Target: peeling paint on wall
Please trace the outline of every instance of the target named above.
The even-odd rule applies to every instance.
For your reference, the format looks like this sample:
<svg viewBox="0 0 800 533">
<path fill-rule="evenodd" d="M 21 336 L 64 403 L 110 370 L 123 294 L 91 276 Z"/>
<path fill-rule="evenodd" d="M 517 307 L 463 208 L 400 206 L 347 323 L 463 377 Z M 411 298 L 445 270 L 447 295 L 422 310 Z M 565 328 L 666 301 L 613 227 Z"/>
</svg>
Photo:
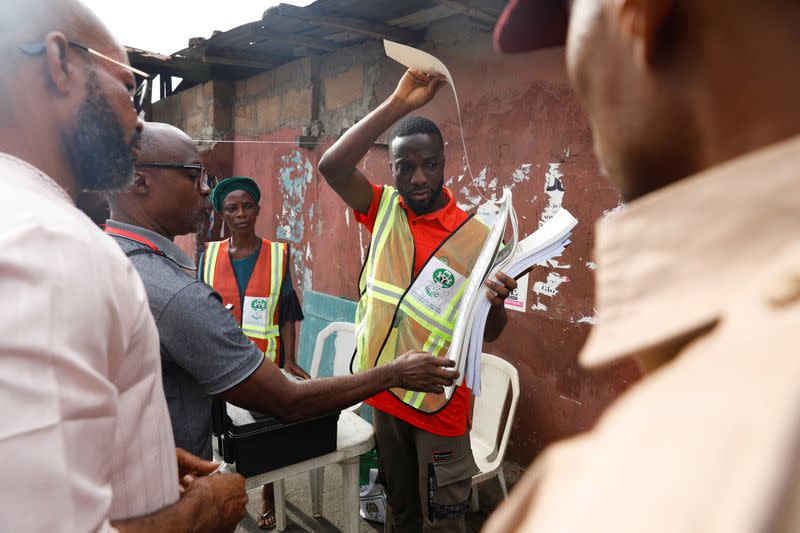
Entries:
<svg viewBox="0 0 800 533">
<path fill-rule="evenodd" d="M 558 294 L 559 287 L 564 283 L 569 282 L 569 278 L 555 272 L 548 273 L 546 281 L 542 282 L 543 281 L 536 282 L 533 286 L 533 291 L 536 295 L 536 303 L 531 308 L 531 310 L 538 311 L 547 311 L 547 305 L 542 302 L 541 298 L 544 297 L 551 298 Z"/>
<path fill-rule="evenodd" d="M 532 167 L 532 164 L 526 163 L 523 164 L 512 173 L 512 182 L 514 186 L 522 182 L 529 181 Z"/>
<path fill-rule="evenodd" d="M 583 323 L 587 324 L 594 325 L 598 323 L 597 310 L 593 307 L 591 316 L 583 315 L 584 314 L 579 315 L 579 318 L 575 319 L 574 317 L 570 319 L 570 322 L 577 324 L 583 324 Z"/>
<path fill-rule="evenodd" d="M 310 160 L 304 157 L 300 151 L 295 150 L 292 154 L 281 157 L 281 166 L 278 173 L 278 179 L 282 201 L 281 211 L 278 216 L 277 237 L 295 244 L 292 248 L 292 255 L 291 259 L 295 277 L 301 290 L 312 289 L 312 271 L 306 267 L 306 260 L 310 258 L 310 246 L 304 251 L 301 244 L 305 233 L 305 214 L 303 210 L 304 201 L 309 185 L 312 181 L 314 173 L 314 167 Z M 309 223 L 314 213 L 312 207 L 308 212 Z"/>
<path fill-rule="evenodd" d="M 298 151 L 294 151 L 290 156 L 281 156 L 282 166 L 279 171 L 279 183 L 282 195 L 282 211 L 279 216 L 277 237 L 295 243 L 300 243 L 304 235 L 305 223 L 303 213 L 303 203 L 308 186 L 312 181 L 314 168 L 313 164 Z"/>
<path fill-rule="evenodd" d="M 543 265 L 544 266 L 549 266 L 554 269 L 570 269 L 572 265 L 566 264 L 561 264 L 557 259 L 553 258 L 546 261 Z"/>
<path fill-rule="evenodd" d="M 466 202 L 456 201 L 458 207 L 465 211 L 470 211 L 482 203 L 483 199 L 479 191 L 485 191 L 484 194 L 491 192 L 489 198 L 493 199 L 496 197 L 494 191 L 487 191 L 486 186 L 486 177 L 487 169 L 485 166 L 475 178 L 474 182 L 464 186 L 459 190 L 461 196 L 465 198 Z M 460 183 L 467 171 L 465 166 L 464 173 L 459 176 Z M 497 179 L 492 182 L 496 185 Z"/>
<path fill-rule="evenodd" d="M 473 209 L 485 201 L 481 194 L 492 200 L 498 199 L 498 177 L 493 178 L 487 183 L 487 167 L 484 167 L 475 179 L 474 184 L 470 183 L 460 188 L 458 192 L 466 199 L 467 202 L 457 201 L 458 207 L 466 211 Z M 506 186 L 512 190 L 521 183 L 529 181 L 533 165 L 529 163 L 524 163 L 512 172 L 510 181 L 504 180 L 507 184 Z M 457 182 L 461 183 L 465 176 L 467 171 L 466 166 L 461 174 L 458 177 Z M 451 177 L 446 180 L 446 185 L 451 186 L 453 182 L 453 178 Z M 524 203 L 518 199 L 514 204 L 519 206 Z"/>
<path fill-rule="evenodd" d="M 554 272 L 549 272 L 546 282 L 536 282 L 533 288 L 533 292 L 541 296 L 551 297 L 557 295 L 559 286 L 564 283 L 569 282 L 569 278 Z"/>
<path fill-rule="evenodd" d="M 625 204 L 621 203 L 616 206 L 616 207 L 612 209 L 604 210 L 602 214 L 604 218 L 605 217 L 620 212 L 624 209 L 624 205 Z"/>
</svg>

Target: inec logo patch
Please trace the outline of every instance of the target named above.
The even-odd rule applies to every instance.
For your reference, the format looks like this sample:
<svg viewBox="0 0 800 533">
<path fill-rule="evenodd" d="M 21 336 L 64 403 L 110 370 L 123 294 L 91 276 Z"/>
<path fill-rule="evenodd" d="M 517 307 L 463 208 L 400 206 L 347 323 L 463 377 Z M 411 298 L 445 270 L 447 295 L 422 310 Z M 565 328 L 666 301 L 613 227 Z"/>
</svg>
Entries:
<svg viewBox="0 0 800 533">
<path fill-rule="evenodd" d="M 267 321 L 267 313 L 269 305 L 269 298 L 245 296 L 242 307 L 242 326 L 252 328 L 264 328 Z"/>
<path fill-rule="evenodd" d="M 443 289 L 448 289 L 454 285 L 455 279 L 453 273 L 449 270 L 445 268 L 439 268 L 434 271 L 432 277 L 433 282 L 438 286 Z"/>
<path fill-rule="evenodd" d="M 419 274 L 416 281 L 412 285 L 407 294 L 411 298 L 415 300 L 429 312 L 440 315 L 451 310 L 451 306 L 460 296 L 460 290 L 466 278 L 443 260 L 433 256 Z"/>
</svg>

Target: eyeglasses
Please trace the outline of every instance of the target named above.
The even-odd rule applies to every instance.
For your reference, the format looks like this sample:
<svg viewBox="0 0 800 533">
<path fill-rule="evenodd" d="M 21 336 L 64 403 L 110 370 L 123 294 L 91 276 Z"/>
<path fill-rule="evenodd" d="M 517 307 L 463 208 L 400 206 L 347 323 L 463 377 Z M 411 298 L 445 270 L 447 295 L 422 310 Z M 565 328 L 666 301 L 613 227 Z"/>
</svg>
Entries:
<svg viewBox="0 0 800 533">
<path fill-rule="evenodd" d="M 147 92 L 149 74 L 143 71 L 109 57 L 79 42 L 68 40 L 67 43 L 71 46 L 78 48 L 90 54 L 107 61 L 142 78 L 142 79 L 137 85 L 133 95 L 131 97 L 134 109 L 137 115 L 141 115 L 144 105 Z M 34 56 L 43 54 L 46 48 L 45 43 L 42 42 L 38 43 L 30 43 L 18 45 L 18 48 L 24 53 L 28 55 Z"/>
<path fill-rule="evenodd" d="M 199 186 L 206 188 L 210 188 L 210 183 L 209 176 L 205 168 L 202 164 L 163 163 L 142 163 L 135 166 L 138 168 L 156 168 L 171 169 L 194 170 L 200 171 L 198 175 L 191 178 L 193 181 L 197 181 Z"/>
</svg>

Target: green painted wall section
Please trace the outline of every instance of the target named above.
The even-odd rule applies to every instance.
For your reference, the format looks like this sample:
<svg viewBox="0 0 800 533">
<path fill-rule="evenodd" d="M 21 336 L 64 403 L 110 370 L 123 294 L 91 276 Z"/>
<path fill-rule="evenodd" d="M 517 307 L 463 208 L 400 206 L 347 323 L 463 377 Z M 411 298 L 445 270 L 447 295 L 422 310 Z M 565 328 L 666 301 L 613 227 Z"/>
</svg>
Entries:
<svg viewBox="0 0 800 533">
<path fill-rule="evenodd" d="M 303 311 L 305 318 L 300 327 L 301 331 L 298 347 L 298 361 L 301 366 L 308 371 L 311 365 L 316 338 L 320 331 L 333 321 L 340 321 L 353 323 L 356 307 L 355 302 L 311 290 L 304 290 L 303 295 Z M 333 335 L 326 343 L 324 350 L 319 372 L 319 376 L 328 376 L 332 375 L 333 358 L 327 355 L 331 354 Z"/>
</svg>

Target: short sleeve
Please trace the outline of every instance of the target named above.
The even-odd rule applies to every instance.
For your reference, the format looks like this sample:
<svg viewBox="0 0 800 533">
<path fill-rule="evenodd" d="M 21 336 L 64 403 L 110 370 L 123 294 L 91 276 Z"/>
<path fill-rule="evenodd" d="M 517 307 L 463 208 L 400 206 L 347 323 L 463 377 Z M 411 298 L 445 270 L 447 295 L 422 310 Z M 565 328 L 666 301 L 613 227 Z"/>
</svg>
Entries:
<svg viewBox="0 0 800 533">
<path fill-rule="evenodd" d="M 365 226 L 368 231 L 372 232 L 377 215 L 381 195 L 383 187 L 374 183 L 370 182 L 373 191 L 373 195 L 368 212 L 365 214 L 355 210 L 353 210 L 355 220 Z"/>
<path fill-rule="evenodd" d="M 294 292 L 293 282 L 291 274 L 291 249 L 290 245 L 286 242 L 287 252 L 287 264 L 284 273 L 280 289 L 280 297 L 281 299 L 285 297 Z"/>
<path fill-rule="evenodd" d="M 158 320 L 162 346 L 174 362 L 188 373 L 210 395 L 219 394 L 240 383 L 256 370 L 263 360 L 263 353 L 243 333 L 233 316 L 223 305 L 217 294 L 201 282 L 194 282 L 182 289 L 167 305 Z"/>
<path fill-rule="evenodd" d="M 304 317 L 300 303 L 293 285 L 291 274 L 291 268 L 286 268 L 280 291 L 278 314 L 278 324 L 282 325 L 287 322 L 297 322 L 302 321 Z"/>
<path fill-rule="evenodd" d="M 279 307 L 279 325 L 282 325 L 287 322 L 298 322 L 304 320 L 304 316 L 301 305 L 296 293 L 293 289 L 292 292 L 286 297 L 281 296 Z"/>
</svg>

